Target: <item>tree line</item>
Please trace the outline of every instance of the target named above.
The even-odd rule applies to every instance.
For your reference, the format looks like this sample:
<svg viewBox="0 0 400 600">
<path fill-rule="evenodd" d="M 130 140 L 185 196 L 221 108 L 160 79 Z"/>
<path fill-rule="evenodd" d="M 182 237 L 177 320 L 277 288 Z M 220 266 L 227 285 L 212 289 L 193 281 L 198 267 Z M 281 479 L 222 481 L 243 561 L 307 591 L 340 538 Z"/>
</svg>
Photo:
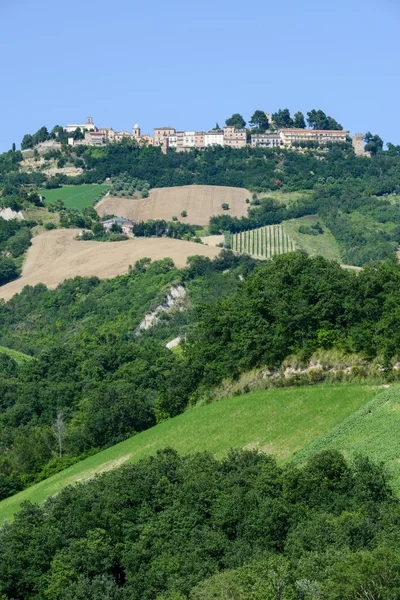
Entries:
<svg viewBox="0 0 400 600">
<path fill-rule="evenodd" d="M 5 600 L 86 600 L 208 600 L 226 598 L 241 600 L 351 600 L 357 598 L 392 600 L 400 596 L 400 545 L 397 533 L 400 516 L 400 506 L 383 468 L 360 456 L 350 463 L 338 451 L 328 451 L 315 455 L 303 466 L 278 466 L 273 457 L 252 451 L 234 451 L 220 461 L 206 453 L 182 456 L 167 448 L 155 456 L 105 474 L 87 483 L 68 487 L 41 506 L 26 503 L 13 523 L 4 525 L 0 531 L 0 592 Z"/>
</svg>

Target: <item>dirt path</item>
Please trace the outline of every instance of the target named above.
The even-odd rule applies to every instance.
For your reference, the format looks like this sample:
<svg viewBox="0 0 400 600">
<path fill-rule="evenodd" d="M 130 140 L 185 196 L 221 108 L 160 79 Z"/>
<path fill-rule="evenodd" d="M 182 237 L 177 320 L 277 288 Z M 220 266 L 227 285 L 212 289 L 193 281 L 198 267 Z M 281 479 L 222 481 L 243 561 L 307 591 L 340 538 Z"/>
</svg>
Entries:
<svg viewBox="0 0 400 600">
<path fill-rule="evenodd" d="M 107 214 L 111 214 L 130 219 L 136 222 L 152 219 L 164 219 L 171 222 L 173 216 L 177 216 L 179 221 L 199 225 L 207 225 L 211 216 L 221 214 L 227 214 L 240 217 L 247 215 L 248 205 L 244 200 L 251 197 L 251 193 L 247 189 L 222 186 L 210 186 L 193 185 L 178 187 L 152 189 L 148 198 L 144 199 L 133 199 L 119 198 L 110 196 L 106 197 L 95 206 L 96 211 L 101 217 Z M 221 208 L 222 203 L 227 203 L 230 208 L 226 211 Z M 180 217 L 182 211 L 187 211 L 187 217 Z"/>
<path fill-rule="evenodd" d="M 219 254 L 220 249 L 213 247 L 186 241 L 167 238 L 138 238 L 121 242 L 108 242 L 78 241 L 74 239 L 81 230 L 75 229 L 58 229 L 41 234 L 33 239 L 23 269 L 21 277 L 0 288 L 0 298 L 9 299 L 15 294 L 21 292 L 24 286 L 29 285 L 33 286 L 39 283 L 44 283 L 48 288 L 53 288 L 66 279 L 78 276 L 97 276 L 103 278 L 110 278 L 128 271 L 129 265 L 133 265 L 139 258 L 148 257 L 155 261 L 169 256 L 179 268 L 185 266 L 187 257 L 198 254 L 212 258 Z"/>
</svg>

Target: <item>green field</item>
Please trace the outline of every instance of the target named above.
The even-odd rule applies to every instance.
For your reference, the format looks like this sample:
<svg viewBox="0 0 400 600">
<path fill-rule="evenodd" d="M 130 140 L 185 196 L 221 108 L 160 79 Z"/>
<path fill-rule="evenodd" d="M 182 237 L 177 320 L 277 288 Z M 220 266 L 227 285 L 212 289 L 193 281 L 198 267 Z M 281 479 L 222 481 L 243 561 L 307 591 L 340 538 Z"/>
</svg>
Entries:
<svg viewBox="0 0 400 600">
<path fill-rule="evenodd" d="M 311 256 L 319 255 L 329 260 L 334 260 L 341 263 L 341 259 L 339 247 L 334 237 L 317 216 L 312 215 L 290 220 L 282 222 L 284 230 L 294 242 L 298 248 L 305 250 Z M 298 230 L 300 226 L 311 226 L 318 222 L 322 226 L 324 233 L 319 235 L 300 234 Z"/>
<path fill-rule="evenodd" d="M 7 355 L 16 361 L 19 365 L 31 360 L 34 358 L 30 356 L 21 352 L 2 346 L 0 346 L 0 354 L 5 354 Z"/>
<path fill-rule="evenodd" d="M 376 462 L 383 462 L 391 476 L 394 488 L 400 492 L 400 390 L 398 386 L 389 390 L 385 390 L 319 439 L 314 441 L 308 448 L 298 454 L 296 460 L 303 462 L 313 453 L 329 448 L 340 450 L 346 456 L 350 458 L 358 454 L 368 455 Z"/>
<path fill-rule="evenodd" d="M 245 253 L 254 256 L 266 258 L 271 258 L 276 255 L 285 254 L 289 252 L 293 252 L 296 248 L 294 243 L 284 229 L 282 225 L 270 225 L 238 233 L 232 235 L 231 240 L 232 249 L 237 252 Z"/>
<path fill-rule="evenodd" d="M 106 184 L 92 184 L 88 185 L 66 186 L 54 189 L 41 189 L 38 193 L 45 197 L 45 205 L 53 204 L 58 200 L 62 200 L 67 208 L 82 209 L 93 205 L 93 201 L 109 189 L 110 186 Z"/>
<path fill-rule="evenodd" d="M 337 425 L 375 396 L 377 388 L 370 385 L 320 385 L 318 386 L 266 390 L 231 398 L 193 409 L 173 419 L 164 422 L 123 442 L 86 459 L 0 503 L 0 522 L 11 518 L 25 500 L 40 503 L 66 486 L 78 482 L 82 482 L 98 474 L 119 466 L 126 462 L 137 461 L 169 445 L 182 453 L 208 450 L 220 458 L 232 447 L 256 449 L 273 454 L 283 462 Z"/>
</svg>

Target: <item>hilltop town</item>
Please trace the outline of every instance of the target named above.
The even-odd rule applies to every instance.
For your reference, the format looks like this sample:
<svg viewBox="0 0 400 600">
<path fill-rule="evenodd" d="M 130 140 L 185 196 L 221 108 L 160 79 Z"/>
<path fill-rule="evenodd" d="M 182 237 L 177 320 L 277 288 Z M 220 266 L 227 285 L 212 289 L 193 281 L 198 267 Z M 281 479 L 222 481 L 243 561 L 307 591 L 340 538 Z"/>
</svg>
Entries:
<svg viewBox="0 0 400 600">
<path fill-rule="evenodd" d="M 171 148 L 178 152 L 186 152 L 196 148 L 200 150 L 214 146 L 220 146 L 238 149 L 248 146 L 252 147 L 301 149 L 313 147 L 322 147 L 332 143 L 345 143 L 351 139 L 349 132 L 338 127 L 334 129 L 313 127 L 307 130 L 303 116 L 300 126 L 279 127 L 268 113 L 264 113 L 266 128 L 247 129 L 237 124 L 230 124 L 233 119 L 227 119 L 227 124 L 223 127 L 218 126 L 208 131 L 180 131 L 170 126 L 155 127 L 152 135 L 142 133 L 138 124 L 134 125 L 132 131 L 116 131 L 111 127 L 96 127 L 92 117 L 87 117 L 85 123 L 68 124 L 61 129 L 70 146 L 80 145 L 95 146 L 104 146 L 109 143 L 117 143 L 126 140 L 131 140 L 139 145 L 156 146 L 161 147 L 163 153 L 167 153 Z M 369 155 L 364 149 L 364 135 L 359 133 L 353 136 L 352 141 L 354 150 L 357 155 Z M 58 131 L 53 139 L 48 139 L 37 145 L 38 151 L 46 151 L 51 148 L 57 148 L 60 140 Z M 31 147 L 23 149 L 26 153 Z"/>
</svg>

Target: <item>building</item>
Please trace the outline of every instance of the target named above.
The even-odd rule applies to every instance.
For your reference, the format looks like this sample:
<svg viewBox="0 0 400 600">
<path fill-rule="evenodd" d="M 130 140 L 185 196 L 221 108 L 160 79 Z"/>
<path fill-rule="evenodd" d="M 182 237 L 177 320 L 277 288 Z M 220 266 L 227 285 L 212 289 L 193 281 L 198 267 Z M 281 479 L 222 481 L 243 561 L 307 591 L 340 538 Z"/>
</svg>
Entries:
<svg viewBox="0 0 400 600">
<path fill-rule="evenodd" d="M 176 134 L 176 130 L 173 128 L 168 126 L 166 127 L 154 128 L 154 134 L 153 138 L 154 142 L 154 146 L 163 146 L 163 145 L 165 141 L 168 137 Z"/>
<path fill-rule="evenodd" d="M 360 133 L 356 133 L 352 139 L 352 143 L 354 151 L 357 156 L 364 156 L 369 154 L 365 152 L 364 147 L 364 134 Z"/>
<path fill-rule="evenodd" d="M 265 133 L 261 134 L 251 134 L 251 147 L 264 147 L 273 148 L 283 146 L 283 141 L 278 133 Z"/>
<path fill-rule="evenodd" d="M 223 128 L 223 133 L 224 145 L 235 148 L 241 148 L 245 147 L 247 142 L 246 138 L 247 134 L 246 129 L 238 129 L 232 126 L 227 126 Z"/>
<path fill-rule="evenodd" d="M 341 143 L 346 142 L 349 132 L 338 130 L 313 130 L 291 128 L 287 129 L 282 129 L 278 132 L 281 138 L 283 145 L 290 148 L 295 144 L 300 144 L 306 142 L 315 142 L 322 145 L 333 142 L 336 143 Z"/>
<path fill-rule="evenodd" d="M 205 147 L 219 145 L 223 146 L 224 144 L 224 131 L 222 130 L 218 130 L 214 129 L 216 130 L 211 130 L 204 135 L 204 143 Z"/>
<path fill-rule="evenodd" d="M 122 233 L 132 236 L 133 222 L 129 220 L 120 217 L 116 217 L 103 221 L 102 223 L 104 230 L 108 232 L 110 231 L 113 225 L 118 225 L 122 229 Z"/>
<path fill-rule="evenodd" d="M 85 134 L 85 143 L 88 145 L 104 145 L 107 139 L 106 133 L 102 131 L 86 131 Z M 79 141 L 78 139 L 77 143 L 81 143 L 80 139 Z"/>
<path fill-rule="evenodd" d="M 205 146 L 205 132 L 199 131 L 201 132 L 195 132 L 195 147 L 200 148 L 204 148 Z"/>
<path fill-rule="evenodd" d="M 93 121 L 92 117 L 87 117 L 86 122 L 85 124 L 71 124 L 67 125 L 64 129 L 67 133 L 71 133 L 75 131 L 75 130 L 79 128 L 83 131 L 85 130 L 90 131 L 94 131 L 97 129 L 94 124 Z"/>
</svg>

